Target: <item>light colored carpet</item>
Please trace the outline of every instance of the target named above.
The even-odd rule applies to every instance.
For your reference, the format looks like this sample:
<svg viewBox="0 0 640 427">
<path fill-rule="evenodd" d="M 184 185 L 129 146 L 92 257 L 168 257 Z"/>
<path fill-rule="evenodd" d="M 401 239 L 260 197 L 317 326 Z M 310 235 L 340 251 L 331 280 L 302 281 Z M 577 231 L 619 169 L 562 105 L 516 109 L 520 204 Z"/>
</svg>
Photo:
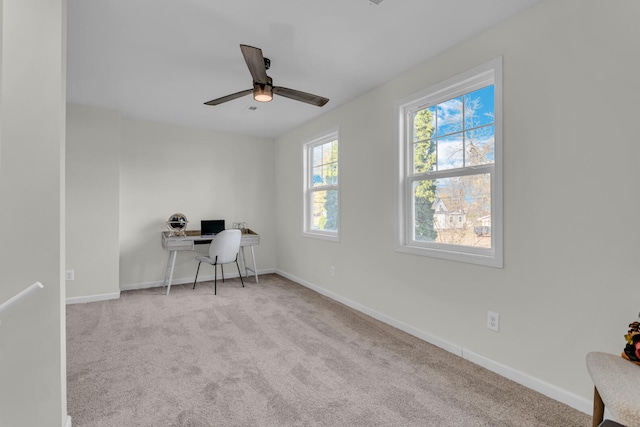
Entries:
<svg viewBox="0 0 640 427">
<path fill-rule="evenodd" d="M 243 289 L 237 278 L 218 284 L 218 296 L 213 296 L 213 283 L 205 282 L 192 290 L 190 285 L 173 286 L 168 297 L 162 288 L 122 292 L 121 299 L 67 306 L 68 408 L 74 427 L 93 426 L 403 426 L 590 426 L 590 417 L 294 283 L 277 275 L 262 275 L 259 284 L 247 280 Z"/>
</svg>

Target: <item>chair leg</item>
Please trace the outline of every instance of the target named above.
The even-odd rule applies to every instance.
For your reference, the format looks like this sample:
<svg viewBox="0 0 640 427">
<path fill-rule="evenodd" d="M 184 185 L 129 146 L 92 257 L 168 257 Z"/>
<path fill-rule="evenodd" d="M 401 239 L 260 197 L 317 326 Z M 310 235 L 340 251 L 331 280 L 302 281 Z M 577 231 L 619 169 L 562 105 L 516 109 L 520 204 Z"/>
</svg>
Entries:
<svg viewBox="0 0 640 427">
<path fill-rule="evenodd" d="M 244 285 L 242 275 L 240 271 L 239 265 L 237 260 L 237 256 L 235 261 L 237 266 L 237 267 L 240 279 L 241 279 L 242 287 L 244 287 Z"/>
<path fill-rule="evenodd" d="M 221 272 L 222 276 L 222 280 L 224 283 L 225 279 L 224 281 L 224 275 L 223 264 L 220 264 Z"/>
<path fill-rule="evenodd" d="M 599 393 L 596 387 L 594 385 L 594 397 L 593 408 L 592 425 L 595 427 L 600 425 L 604 418 L 604 414 L 605 406 Z"/>
<path fill-rule="evenodd" d="M 217 295 L 217 265 L 214 265 L 214 295 Z"/>
<path fill-rule="evenodd" d="M 199 262 L 197 269 L 196 275 L 194 280 L 193 289 L 195 289 L 195 287 L 196 283 L 199 270 L 201 262 Z"/>
</svg>

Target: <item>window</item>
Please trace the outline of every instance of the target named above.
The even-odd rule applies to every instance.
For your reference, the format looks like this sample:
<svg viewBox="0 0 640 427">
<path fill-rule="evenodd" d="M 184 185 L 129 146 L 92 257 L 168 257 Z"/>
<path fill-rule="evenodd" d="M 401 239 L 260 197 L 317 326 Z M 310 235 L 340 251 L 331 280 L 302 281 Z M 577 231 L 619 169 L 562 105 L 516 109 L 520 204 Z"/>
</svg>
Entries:
<svg viewBox="0 0 640 427">
<path fill-rule="evenodd" d="M 304 145 L 304 231 L 304 235 L 318 238 L 339 241 L 339 167 L 338 132 L 334 131 L 328 134 L 310 141 Z"/>
<path fill-rule="evenodd" d="M 397 105 L 400 179 L 398 193 L 398 251 L 497 267 L 502 266 L 502 60 L 499 58 L 408 98 Z"/>
</svg>

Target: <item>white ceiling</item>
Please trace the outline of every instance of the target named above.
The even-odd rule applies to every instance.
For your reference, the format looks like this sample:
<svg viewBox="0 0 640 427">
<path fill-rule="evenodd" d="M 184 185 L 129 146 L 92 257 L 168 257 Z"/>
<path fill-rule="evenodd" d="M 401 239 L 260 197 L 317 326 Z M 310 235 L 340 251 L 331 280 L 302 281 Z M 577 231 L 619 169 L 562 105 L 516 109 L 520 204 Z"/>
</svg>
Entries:
<svg viewBox="0 0 640 427">
<path fill-rule="evenodd" d="M 125 116 L 200 128 L 268 137 L 276 137 L 390 80 L 396 76 L 534 4 L 540 0 L 384 0 L 378 5 L 364 0 L 68 0 L 68 48 L 67 101 L 116 109 Z M 258 103 L 248 96 L 217 106 L 204 106 L 204 102 L 252 87 L 252 80 L 239 48 L 240 43 L 261 48 L 265 57 L 272 61 L 269 73 L 275 84 L 330 98 L 330 102 L 322 108 L 276 96 L 271 103 Z M 254 111 L 247 110 L 251 105 L 259 107 Z"/>
</svg>

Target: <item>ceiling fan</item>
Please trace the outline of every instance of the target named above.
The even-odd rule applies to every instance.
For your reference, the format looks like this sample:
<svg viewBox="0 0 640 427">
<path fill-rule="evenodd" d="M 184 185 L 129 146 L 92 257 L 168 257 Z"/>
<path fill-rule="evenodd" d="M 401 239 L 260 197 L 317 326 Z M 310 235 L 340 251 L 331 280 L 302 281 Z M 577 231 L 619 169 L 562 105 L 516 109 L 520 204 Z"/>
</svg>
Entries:
<svg viewBox="0 0 640 427">
<path fill-rule="evenodd" d="M 263 57 L 262 50 L 258 48 L 241 44 L 240 48 L 253 79 L 253 89 L 249 89 L 212 100 L 205 103 L 205 105 L 218 105 L 252 93 L 255 100 L 261 102 L 268 102 L 272 100 L 274 94 L 321 107 L 327 103 L 330 99 L 296 90 L 278 86 L 273 86 L 273 82 L 271 77 L 267 76 L 266 72 L 270 67 L 270 60 Z"/>
</svg>

